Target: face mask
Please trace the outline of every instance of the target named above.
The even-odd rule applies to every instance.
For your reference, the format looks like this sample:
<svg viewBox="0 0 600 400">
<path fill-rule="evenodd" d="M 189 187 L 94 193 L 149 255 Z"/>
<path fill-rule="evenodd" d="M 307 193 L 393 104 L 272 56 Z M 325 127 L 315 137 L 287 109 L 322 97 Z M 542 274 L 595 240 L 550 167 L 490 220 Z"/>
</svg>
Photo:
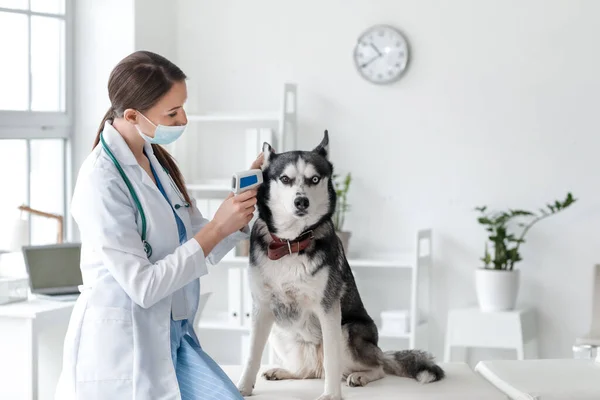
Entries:
<svg viewBox="0 0 600 400">
<path fill-rule="evenodd" d="M 142 132 L 138 125 L 135 126 L 142 138 L 148 142 L 154 144 L 168 144 L 172 143 L 178 139 L 184 132 L 187 126 L 188 125 L 174 126 L 156 125 L 150 121 L 147 117 L 140 113 L 147 121 L 155 127 L 154 137 L 150 137 Z"/>
</svg>

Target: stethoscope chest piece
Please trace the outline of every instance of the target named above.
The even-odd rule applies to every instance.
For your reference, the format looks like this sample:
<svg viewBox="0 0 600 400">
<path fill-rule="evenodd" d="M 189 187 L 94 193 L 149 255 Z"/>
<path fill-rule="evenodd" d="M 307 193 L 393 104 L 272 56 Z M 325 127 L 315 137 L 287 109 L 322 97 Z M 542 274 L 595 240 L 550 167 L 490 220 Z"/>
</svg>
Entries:
<svg viewBox="0 0 600 400">
<path fill-rule="evenodd" d="M 149 257 L 152 255 L 152 248 L 150 244 L 145 240 L 143 240 L 143 244 L 144 250 L 148 258 Z"/>
</svg>

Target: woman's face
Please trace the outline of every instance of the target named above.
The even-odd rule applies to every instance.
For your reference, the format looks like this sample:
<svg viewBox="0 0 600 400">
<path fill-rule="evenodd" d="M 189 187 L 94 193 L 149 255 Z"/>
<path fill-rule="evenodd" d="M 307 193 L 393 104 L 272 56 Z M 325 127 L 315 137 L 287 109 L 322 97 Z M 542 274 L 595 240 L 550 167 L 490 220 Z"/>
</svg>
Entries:
<svg viewBox="0 0 600 400">
<path fill-rule="evenodd" d="M 187 98 L 187 89 L 185 81 L 181 81 L 173 84 L 172 88 L 151 108 L 144 112 L 144 116 L 156 125 L 177 126 L 186 125 L 188 121 L 183 106 Z M 139 115 L 136 120 L 142 132 L 151 137 L 154 137 L 155 126 L 148 122 L 143 116 Z"/>
</svg>

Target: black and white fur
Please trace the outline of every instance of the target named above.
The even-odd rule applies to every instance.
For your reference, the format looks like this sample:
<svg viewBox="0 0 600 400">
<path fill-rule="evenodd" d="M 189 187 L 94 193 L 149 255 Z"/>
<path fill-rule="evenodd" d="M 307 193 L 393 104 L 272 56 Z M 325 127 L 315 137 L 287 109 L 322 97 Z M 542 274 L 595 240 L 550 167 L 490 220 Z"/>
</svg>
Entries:
<svg viewBox="0 0 600 400">
<path fill-rule="evenodd" d="M 258 192 L 258 206 L 259 216 L 252 230 L 251 239 L 249 276 L 253 302 L 253 314 L 250 355 L 238 385 L 240 392 L 246 396 L 252 394 L 264 348 L 269 335 L 277 357 L 282 361 L 282 367 L 267 371 L 262 375 L 269 380 L 298 379 L 324 379 L 324 392 L 319 400 L 341 400 L 341 383 L 343 378 L 348 386 L 362 386 L 384 377 L 386 373 L 413 378 L 422 383 L 437 381 L 444 377 L 444 372 L 427 353 L 416 350 L 384 352 L 378 347 L 378 332 L 376 326 L 364 307 L 340 241 L 335 232 L 331 217 L 335 209 L 336 197 L 332 181 L 333 167 L 328 158 L 328 135 L 326 130 L 323 140 L 313 151 L 297 151 L 275 154 L 267 143 L 263 146 L 264 161 L 262 166 L 264 181 Z M 270 260 L 267 256 L 267 248 L 272 239 L 270 233 L 282 239 L 293 240 L 309 230 L 313 230 L 314 240 L 306 250 L 288 255 L 278 260 Z"/>
</svg>

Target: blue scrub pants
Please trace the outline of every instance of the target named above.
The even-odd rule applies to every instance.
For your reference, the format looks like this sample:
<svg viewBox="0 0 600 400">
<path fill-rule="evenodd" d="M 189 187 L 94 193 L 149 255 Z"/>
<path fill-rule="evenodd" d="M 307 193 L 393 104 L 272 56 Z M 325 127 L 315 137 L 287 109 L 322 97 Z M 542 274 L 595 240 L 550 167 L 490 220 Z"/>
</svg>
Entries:
<svg viewBox="0 0 600 400">
<path fill-rule="evenodd" d="M 222 369 L 197 345 L 191 336 L 187 334 L 188 320 L 176 321 L 171 319 L 171 353 L 181 394 L 183 400 L 243 400 L 243 398 L 235 385 Z"/>
</svg>

